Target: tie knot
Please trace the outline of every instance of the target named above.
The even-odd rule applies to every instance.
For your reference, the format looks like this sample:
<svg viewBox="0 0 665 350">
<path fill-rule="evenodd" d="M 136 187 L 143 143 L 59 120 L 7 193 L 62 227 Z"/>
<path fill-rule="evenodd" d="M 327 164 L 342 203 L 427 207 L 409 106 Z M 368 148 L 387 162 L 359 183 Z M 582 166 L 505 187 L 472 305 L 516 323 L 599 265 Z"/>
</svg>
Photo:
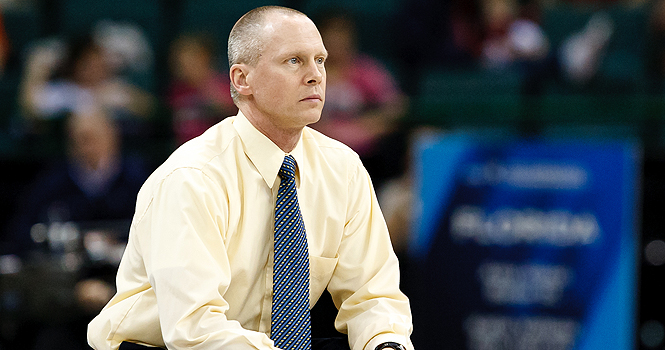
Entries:
<svg viewBox="0 0 665 350">
<path fill-rule="evenodd" d="M 295 178 L 295 173 L 296 163 L 294 157 L 291 155 L 287 155 L 284 159 L 283 163 L 279 171 L 279 176 L 282 178 L 286 179 L 290 179 Z"/>
</svg>

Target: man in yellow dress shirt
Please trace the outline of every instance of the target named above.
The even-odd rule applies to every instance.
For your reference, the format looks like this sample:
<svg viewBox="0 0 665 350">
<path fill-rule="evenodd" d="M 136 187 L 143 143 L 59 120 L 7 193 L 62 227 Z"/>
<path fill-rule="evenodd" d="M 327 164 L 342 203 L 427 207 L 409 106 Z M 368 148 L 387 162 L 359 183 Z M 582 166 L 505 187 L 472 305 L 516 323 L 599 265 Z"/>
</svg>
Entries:
<svg viewBox="0 0 665 350">
<path fill-rule="evenodd" d="M 409 301 L 399 289 L 399 267 L 370 179 L 358 157 L 350 148 L 307 127 L 319 119 L 324 103 L 326 75 L 324 66 L 327 54 L 316 25 L 302 13 L 284 7 L 264 7 L 250 11 L 237 22 L 229 37 L 230 74 L 233 98 L 240 110 L 237 116 L 227 118 L 178 149 L 147 180 L 139 193 L 128 244 L 118 271 L 116 295 L 89 325 L 88 340 L 94 349 L 117 349 L 123 342 L 171 349 L 260 350 L 278 349 L 270 338 L 273 262 L 274 207 L 280 180 L 278 172 L 286 154 L 296 159 L 296 187 L 308 242 L 310 269 L 310 309 L 327 287 L 338 310 L 335 328 L 347 335 L 351 350 L 413 349 L 410 339 L 412 325 Z"/>
</svg>

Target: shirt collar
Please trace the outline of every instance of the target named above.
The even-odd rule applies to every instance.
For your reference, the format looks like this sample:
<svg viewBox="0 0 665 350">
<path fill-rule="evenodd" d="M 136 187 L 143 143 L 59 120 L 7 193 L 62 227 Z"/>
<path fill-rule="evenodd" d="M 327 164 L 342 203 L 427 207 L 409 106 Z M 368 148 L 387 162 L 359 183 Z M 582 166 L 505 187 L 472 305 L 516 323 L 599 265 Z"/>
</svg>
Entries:
<svg viewBox="0 0 665 350">
<path fill-rule="evenodd" d="M 297 186 L 299 186 L 300 170 L 304 163 L 302 142 L 302 133 L 300 139 L 293 151 L 288 154 L 284 152 L 267 137 L 254 127 L 248 119 L 239 111 L 233 123 L 234 126 L 239 135 L 243 145 L 245 153 L 260 173 L 267 185 L 271 188 L 276 182 L 277 176 L 286 155 L 291 154 L 296 160 L 297 165 L 296 174 L 296 180 Z"/>
</svg>

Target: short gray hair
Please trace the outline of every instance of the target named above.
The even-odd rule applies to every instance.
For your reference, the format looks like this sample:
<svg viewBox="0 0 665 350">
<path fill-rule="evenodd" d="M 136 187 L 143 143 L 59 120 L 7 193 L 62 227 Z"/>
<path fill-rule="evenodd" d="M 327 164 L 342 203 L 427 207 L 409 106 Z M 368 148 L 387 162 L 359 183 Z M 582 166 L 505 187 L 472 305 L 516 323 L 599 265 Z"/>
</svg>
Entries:
<svg viewBox="0 0 665 350">
<path fill-rule="evenodd" d="M 267 14 L 274 13 L 279 13 L 287 15 L 298 15 L 307 16 L 301 12 L 290 8 L 279 6 L 262 6 L 254 9 L 248 12 L 239 19 L 235 24 L 230 33 L 228 41 L 228 55 L 229 67 L 235 64 L 243 63 L 252 66 L 257 65 L 263 45 L 263 36 L 261 32 L 263 28 Z M 231 95 L 236 105 L 240 96 L 237 91 L 231 83 Z"/>
</svg>

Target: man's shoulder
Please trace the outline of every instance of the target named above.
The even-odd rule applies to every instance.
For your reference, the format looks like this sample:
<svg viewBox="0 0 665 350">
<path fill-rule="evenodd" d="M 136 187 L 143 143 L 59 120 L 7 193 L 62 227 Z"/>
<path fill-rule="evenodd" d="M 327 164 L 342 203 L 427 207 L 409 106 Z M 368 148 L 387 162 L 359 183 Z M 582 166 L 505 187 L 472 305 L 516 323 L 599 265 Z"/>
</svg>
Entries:
<svg viewBox="0 0 665 350">
<path fill-rule="evenodd" d="M 186 169 L 190 171 L 202 171 L 209 166 L 213 160 L 222 155 L 235 143 L 240 143 L 238 135 L 232 125 L 233 117 L 228 117 L 210 128 L 200 135 L 186 142 L 177 148 L 157 169 L 152 175 L 162 178 L 167 176 L 177 170 Z"/>
<path fill-rule="evenodd" d="M 347 145 L 337 140 L 327 136 L 320 132 L 312 128 L 306 127 L 303 132 L 303 142 L 305 142 L 306 146 L 310 148 L 314 148 L 320 151 L 323 155 L 331 157 L 339 157 L 351 160 L 359 159 L 358 154 Z"/>
<path fill-rule="evenodd" d="M 361 160 L 358 154 L 348 146 L 341 142 L 325 135 L 311 128 L 305 128 L 303 135 L 304 149 L 307 158 L 316 159 L 316 165 L 312 170 L 318 171 L 338 179 L 352 177 L 364 168 Z M 322 181 L 325 181 L 326 176 L 322 176 Z"/>
</svg>

